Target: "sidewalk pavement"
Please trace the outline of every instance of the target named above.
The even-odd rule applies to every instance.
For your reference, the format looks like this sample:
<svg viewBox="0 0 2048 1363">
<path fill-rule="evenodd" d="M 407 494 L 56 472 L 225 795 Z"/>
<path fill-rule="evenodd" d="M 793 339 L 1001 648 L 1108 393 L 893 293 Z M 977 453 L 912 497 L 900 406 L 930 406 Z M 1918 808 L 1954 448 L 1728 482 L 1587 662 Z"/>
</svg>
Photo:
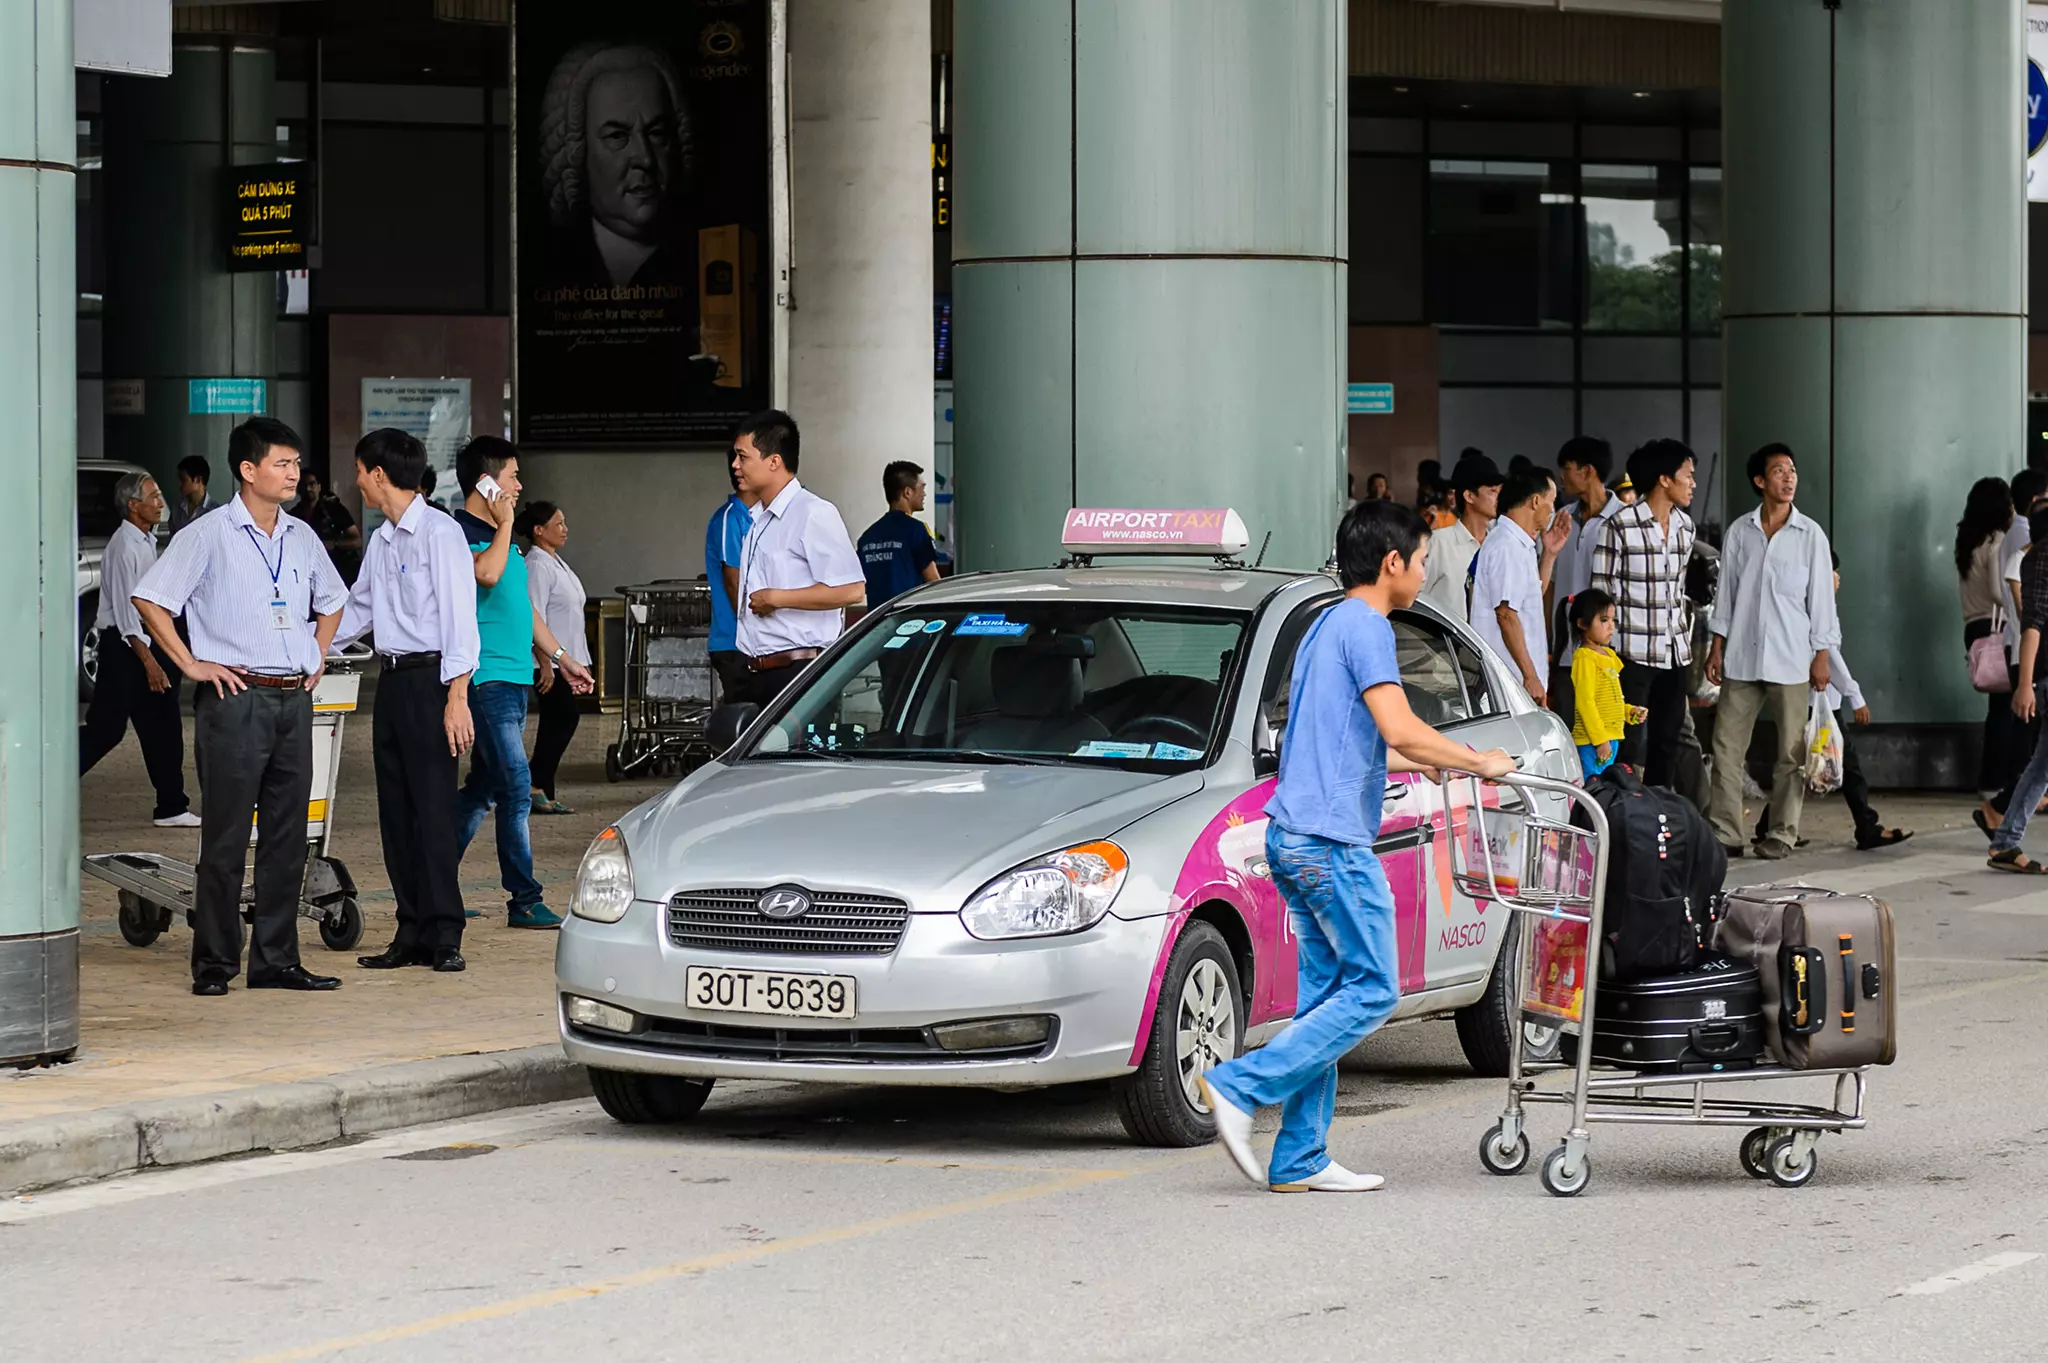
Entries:
<svg viewBox="0 0 2048 1363">
<path fill-rule="evenodd" d="M 348 863 L 368 922 L 358 950 L 329 952 L 311 921 L 300 920 L 300 944 L 308 969 L 343 977 L 341 990 L 319 995 L 234 988 L 225 999 L 190 995 L 189 931 L 181 918 L 148 949 L 129 946 L 117 930 L 117 891 L 91 876 L 82 883 L 81 1048 L 70 1064 L 26 1071 L 0 1070 L 0 1192 L 260 1149 L 306 1146 L 387 1128 L 587 1094 L 587 1081 L 562 1058 L 556 1038 L 552 967 L 555 933 L 507 928 L 488 818 L 461 868 L 465 900 L 484 917 L 470 921 L 464 944 L 467 973 L 365 972 L 353 958 L 382 949 L 394 931 L 393 905 L 379 847 L 366 711 L 348 720 L 332 853 Z M 601 753 L 616 734 L 616 717 L 586 715 L 562 769 L 559 796 L 580 812 L 531 819 L 536 869 L 553 907 L 564 915 L 575 869 L 588 841 L 612 819 L 664 787 L 663 781 L 605 782 Z M 187 859 L 197 855 L 197 829 L 158 829 L 151 824 L 152 795 L 133 736 L 83 779 L 81 833 L 84 851 L 155 851 Z M 187 790 L 195 797 L 187 716 Z"/>
<path fill-rule="evenodd" d="M 149 948 L 132 948 L 118 935 L 116 891 L 91 877 L 83 880 L 82 1045 L 74 1063 L 40 1070 L 0 1071 L 0 1194 L 255 1151 L 318 1145 L 386 1129 L 583 1095 L 588 1081 L 562 1058 L 556 1039 L 552 976 L 553 933 L 508 929 L 488 820 L 462 867 L 465 898 L 485 916 L 471 922 L 464 946 L 470 969 L 462 975 L 360 971 L 351 953 L 330 953 L 303 919 L 300 934 L 307 967 L 345 980 L 334 994 L 232 991 L 225 999 L 198 999 L 189 994 L 189 931 L 181 921 Z M 601 752 L 617 732 L 614 718 L 589 715 L 562 769 L 561 797 L 581 812 L 532 819 L 536 869 L 554 908 L 564 913 L 575 868 L 587 843 L 608 821 L 665 787 L 661 781 L 604 782 Z M 87 851 L 146 850 L 187 857 L 196 853 L 197 831 L 155 829 L 148 820 L 153 799 L 132 737 L 83 780 L 82 844 Z M 376 952 L 391 938 L 392 904 L 377 837 L 367 712 L 356 715 L 347 730 L 334 848 L 356 877 L 368 922 L 361 952 Z M 1970 796 L 1884 794 L 1874 801 L 1888 822 L 1930 833 L 1969 825 Z M 1817 846 L 1846 844 L 1852 827 L 1839 796 L 1809 802 L 1806 830 Z M 1787 880 L 1800 875 L 1798 858 L 1780 864 Z"/>
</svg>

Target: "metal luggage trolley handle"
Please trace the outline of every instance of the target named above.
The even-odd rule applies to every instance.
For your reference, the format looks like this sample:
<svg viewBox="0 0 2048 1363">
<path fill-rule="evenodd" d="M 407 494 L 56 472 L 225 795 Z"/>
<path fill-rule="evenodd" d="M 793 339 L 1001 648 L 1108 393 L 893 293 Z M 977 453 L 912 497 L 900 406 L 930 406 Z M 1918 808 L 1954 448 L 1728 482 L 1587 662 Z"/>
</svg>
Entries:
<svg viewBox="0 0 2048 1363">
<path fill-rule="evenodd" d="M 1492 1174 L 1513 1175 L 1526 1168 L 1531 1152 L 1525 1128 L 1525 1104 L 1556 1104 L 1570 1107 L 1570 1129 L 1540 1167 L 1542 1186 L 1555 1196 L 1577 1196 L 1590 1182 L 1589 1126 L 1596 1123 L 1751 1128 L 1739 1148 L 1742 1166 L 1751 1176 L 1787 1187 L 1803 1186 L 1817 1172 L 1816 1144 L 1821 1133 L 1862 1129 L 1868 1067 L 1794 1070 L 1775 1065 L 1711 1072 L 1594 1076 L 1588 1025 L 1595 1014 L 1608 865 L 1609 824 L 1596 799 L 1576 784 L 1516 772 L 1496 782 L 1522 795 L 1520 866 L 1497 865 L 1480 776 L 1449 770 L 1445 776 L 1470 782 L 1473 836 L 1450 830 L 1452 876 L 1469 894 L 1489 898 L 1511 912 L 1505 951 L 1515 952 L 1513 1022 L 1518 1034 L 1509 1049 L 1507 1104 L 1501 1118 L 1480 1140 L 1480 1162 Z M 1554 994 L 1531 1001 L 1532 977 L 1538 969 L 1529 920 L 1583 926 L 1584 939 L 1575 998 L 1568 977 L 1565 1003 Z M 1707 1085 L 1833 1078 L 1832 1102 L 1821 1104 L 1707 1098 Z M 1524 1022 L 1561 1027 L 1580 1036 L 1575 1064 L 1525 1065 L 1518 1031 Z M 1535 795 L 1560 796 L 1585 813 L 1590 829 L 1556 823 L 1537 814 Z M 1524 1071 L 1568 1074 L 1570 1085 L 1561 1090 L 1542 1089 Z M 1653 1089 L 1690 1089 L 1685 1096 L 1651 1094 Z M 1511 813 L 1495 809 L 1495 829 Z M 1511 849 L 1515 839 L 1503 836 L 1503 853 Z M 1481 866 L 1468 861 L 1475 847 Z"/>
</svg>

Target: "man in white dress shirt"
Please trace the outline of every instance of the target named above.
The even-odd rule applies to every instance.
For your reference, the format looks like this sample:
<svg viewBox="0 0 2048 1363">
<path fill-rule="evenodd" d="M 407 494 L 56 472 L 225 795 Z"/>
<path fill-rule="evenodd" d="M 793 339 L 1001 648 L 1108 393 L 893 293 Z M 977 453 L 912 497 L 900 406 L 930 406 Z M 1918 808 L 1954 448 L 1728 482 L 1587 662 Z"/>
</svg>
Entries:
<svg viewBox="0 0 2048 1363">
<path fill-rule="evenodd" d="M 169 658 L 154 652 L 131 596 L 157 555 L 154 531 L 167 507 L 155 480 L 146 473 L 132 472 L 117 481 L 113 501 L 124 517 L 102 552 L 99 606 L 96 618 L 98 665 L 86 719 L 79 736 L 81 778 L 121 742 L 132 719 L 156 796 L 153 822 L 160 827 L 199 827 L 202 820 L 190 811 L 182 777 L 183 740 L 178 691 Z"/>
<path fill-rule="evenodd" d="M 382 848 L 396 903 L 397 931 L 385 952 L 357 958 L 359 966 L 378 970 L 423 965 L 442 973 L 462 972 L 463 905 L 459 882 L 458 761 L 475 740 L 467 692 L 480 656 L 476 584 L 470 547 L 455 519 L 432 508 L 419 493 L 428 458 L 417 438 L 387 427 L 367 434 L 356 446 L 357 482 L 366 503 L 386 518 L 370 539 L 359 575 L 347 599 L 339 637 L 344 644 L 372 631 L 382 666 L 373 718 L 373 748 Z"/>
<path fill-rule="evenodd" d="M 731 462 L 743 490 L 756 498 L 752 525 L 742 554 L 736 643 L 743 673 L 727 700 L 765 705 L 783 690 L 808 662 L 836 640 L 843 628 L 843 610 L 865 599 L 865 573 L 837 508 L 805 489 L 797 479 L 800 436 L 794 419 L 784 412 L 769 409 L 746 419 L 734 440 Z"/>
<path fill-rule="evenodd" d="M 194 747 L 201 779 L 201 846 L 195 881 L 192 958 L 193 994 L 221 997 L 240 968 L 242 941 L 240 900 L 253 812 L 257 827 L 247 988 L 338 989 L 339 979 L 312 975 L 299 963 L 297 913 L 307 854 L 305 823 L 313 776 L 312 698 L 347 590 L 313 529 L 281 509 L 296 497 L 303 443 L 284 423 L 258 416 L 233 430 L 228 458 L 239 494 L 174 537 L 134 590 L 131 600 L 161 651 L 196 685 Z M 182 611 L 190 631 L 189 647 L 177 632 L 174 617 Z"/>
<path fill-rule="evenodd" d="M 1777 730 L 1769 832 L 1753 846 L 1760 859 L 1780 860 L 1795 848 L 1805 792 L 1805 732 L 1812 693 L 1826 691 L 1830 683 L 1830 650 L 1841 643 L 1829 542 L 1820 526 L 1793 506 L 1799 478 L 1791 449 L 1775 442 L 1751 455 L 1747 470 L 1763 505 L 1732 523 L 1726 534 L 1706 672 L 1721 689 L 1715 724 L 1713 780 L 1708 812 L 1717 836 L 1732 857 L 1743 855 L 1742 778 L 1756 719 L 1768 705 Z"/>
<path fill-rule="evenodd" d="M 1581 435 L 1563 444 L 1558 455 L 1560 511 L 1569 516 L 1569 532 L 1553 568 L 1548 614 L 1556 660 L 1551 670 L 1550 707 L 1570 723 L 1576 715 L 1570 677 L 1572 659 L 1577 647 L 1576 633 L 1569 625 L 1567 602 L 1591 586 L 1593 552 L 1605 522 L 1623 503 L 1606 487 L 1613 470 L 1611 445 L 1604 439 Z"/>
<path fill-rule="evenodd" d="M 1473 565 L 1497 513 L 1499 496 L 1505 480 L 1492 460 L 1476 449 L 1467 449 L 1452 471 L 1453 503 L 1458 519 L 1449 527 L 1432 535 L 1421 598 L 1461 622 L 1469 619 L 1469 590 Z"/>
<path fill-rule="evenodd" d="M 1544 602 L 1557 553 L 1569 524 L 1554 516 L 1555 484 L 1546 469 L 1527 468 L 1509 476 L 1499 497 L 1499 514 L 1474 560 L 1470 624 L 1486 643 L 1517 670 L 1529 695 L 1540 706 L 1546 704 L 1549 647 Z"/>
</svg>

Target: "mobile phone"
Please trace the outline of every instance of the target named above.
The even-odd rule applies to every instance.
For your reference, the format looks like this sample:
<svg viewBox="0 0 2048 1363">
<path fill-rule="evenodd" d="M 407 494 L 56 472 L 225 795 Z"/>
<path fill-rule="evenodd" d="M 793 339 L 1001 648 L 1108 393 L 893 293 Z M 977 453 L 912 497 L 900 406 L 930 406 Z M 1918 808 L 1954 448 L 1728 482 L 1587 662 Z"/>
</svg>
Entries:
<svg viewBox="0 0 2048 1363">
<path fill-rule="evenodd" d="M 485 473 L 478 478 L 474 488 L 490 502 L 494 502 L 504 495 L 503 490 L 493 477 Z"/>
</svg>

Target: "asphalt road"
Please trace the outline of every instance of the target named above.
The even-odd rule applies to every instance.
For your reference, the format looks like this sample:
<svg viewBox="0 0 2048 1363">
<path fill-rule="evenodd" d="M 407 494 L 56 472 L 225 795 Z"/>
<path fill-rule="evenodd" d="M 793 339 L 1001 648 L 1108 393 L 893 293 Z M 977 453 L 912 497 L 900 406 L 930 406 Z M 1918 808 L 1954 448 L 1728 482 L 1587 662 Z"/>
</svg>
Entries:
<svg viewBox="0 0 2048 1363">
<path fill-rule="evenodd" d="M 989 1094 L 727 1085 L 687 1128 L 624 1129 L 585 1103 L 402 1133 L 340 1148 L 170 1171 L 0 1203 L 0 1358 L 11 1360 L 771 1360 L 1392 1359 L 2038 1359 L 2048 1355 L 2039 1308 L 2048 1271 L 2048 1107 L 2035 1054 L 2048 1043 L 2048 890 L 1981 870 L 1981 839 L 1966 831 L 1872 857 L 1819 854 L 1773 870 L 1890 896 L 1899 912 L 1902 1061 L 1871 1077 L 1869 1129 L 1823 1140 L 1817 1179 L 1796 1191 L 1751 1181 L 1736 1163 L 1737 1131 L 1596 1128 L 1591 1188 L 1574 1201 L 1480 1171 L 1475 1147 L 1501 1106 L 1501 1086 L 1467 1077 L 1447 1024 L 1406 1027 L 1372 1040 L 1347 1065 L 1333 1147 L 1343 1161 L 1388 1176 L 1386 1191 L 1362 1196 L 1273 1196 L 1244 1184 L 1219 1151 L 1165 1152 L 1128 1146 L 1101 1092 Z M 1558 1138 L 1561 1110 L 1533 1117 L 1537 1158 Z M 1761 880 L 1765 867 L 1738 862 L 1736 879 Z"/>
</svg>

